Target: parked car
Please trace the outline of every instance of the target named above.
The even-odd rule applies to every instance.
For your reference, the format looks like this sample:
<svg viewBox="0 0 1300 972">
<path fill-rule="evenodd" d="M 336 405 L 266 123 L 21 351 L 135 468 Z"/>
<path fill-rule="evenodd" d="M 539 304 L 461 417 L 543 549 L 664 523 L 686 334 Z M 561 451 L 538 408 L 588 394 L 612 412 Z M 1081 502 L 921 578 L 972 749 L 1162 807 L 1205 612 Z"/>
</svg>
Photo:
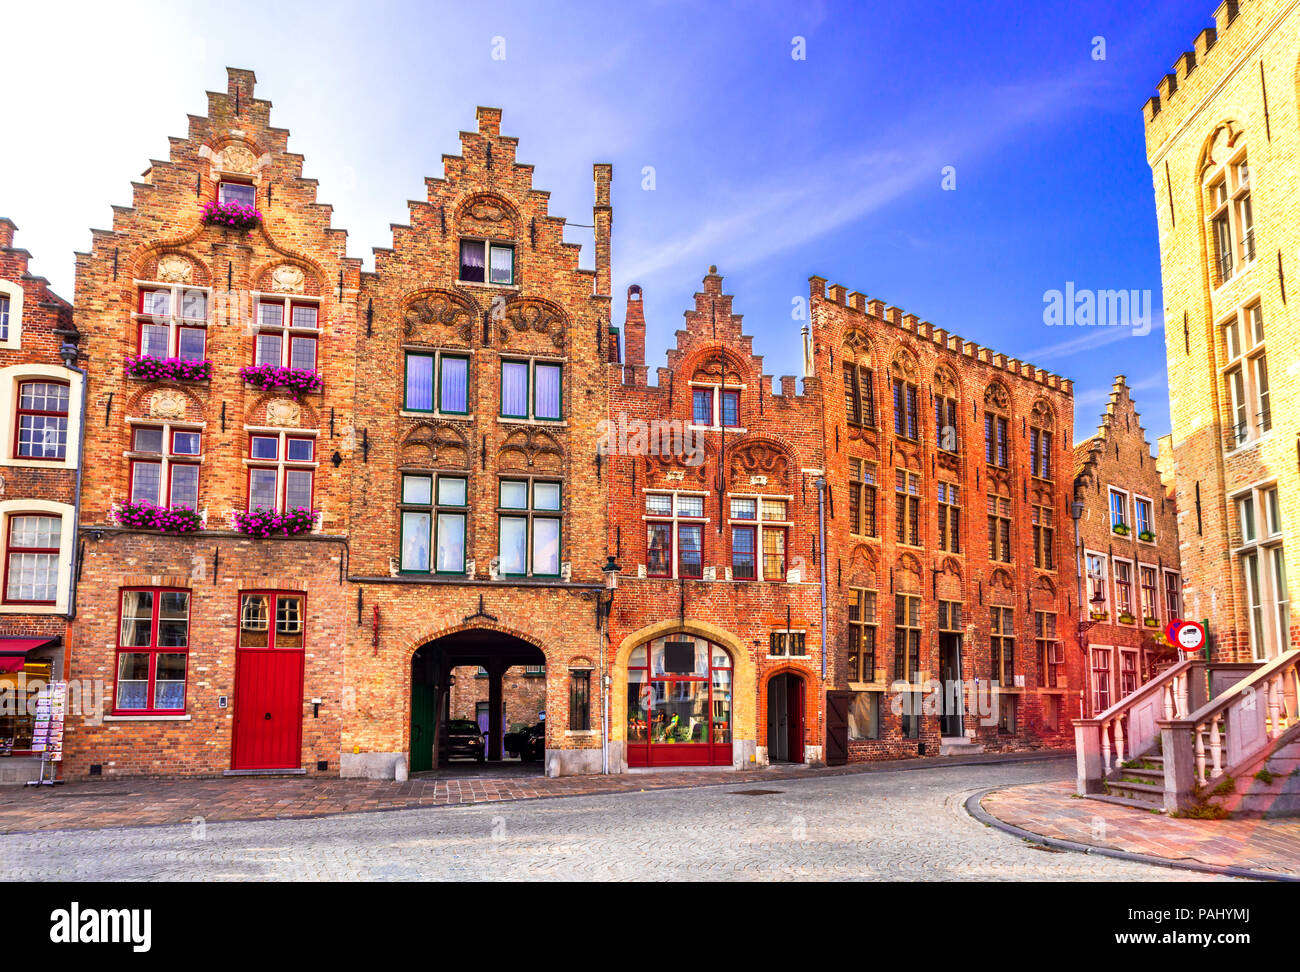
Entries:
<svg viewBox="0 0 1300 972">
<path fill-rule="evenodd" d="M 486 740 L 477 723 L 471 720 L 449 720 L 442 728 L 439 747 L 441 760 L 459 757 L 472 758 L 480 762 L 485 761 L 486 751 Z"/>
<path fill-rule="evenodd" d="M 511 756 L 517 756 L 523 763 L 544 758 L 545 744 L 545 727 L 542 721 L 531 726 L 506 734 L 503 741 L 505 751 Z"/>
</svg>

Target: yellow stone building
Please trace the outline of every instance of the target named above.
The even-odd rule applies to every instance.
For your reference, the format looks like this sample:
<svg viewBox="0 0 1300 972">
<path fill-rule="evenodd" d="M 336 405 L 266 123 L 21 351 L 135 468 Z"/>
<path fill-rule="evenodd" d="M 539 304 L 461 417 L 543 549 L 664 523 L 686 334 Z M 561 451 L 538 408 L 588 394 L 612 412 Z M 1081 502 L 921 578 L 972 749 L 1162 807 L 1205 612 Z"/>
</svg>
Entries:
<svg viewBox="0 0 1300 972">
<path fill-rule="evenodd" d="M 1181 559 L 1188 617 L 1208 621 L 1212 654 L 1218 660 L 1268 659 L 1300 642 L 1289 602 L 1297 594 L 1296 567 L 1300 562 L 1300 474 L 1299 463 L 1300 326 L 1300 0 L 1225 1 L 1189 51 L 1180 55 L 1145 107 L 1146 134 L 1159 226 Z"/>
</svg>

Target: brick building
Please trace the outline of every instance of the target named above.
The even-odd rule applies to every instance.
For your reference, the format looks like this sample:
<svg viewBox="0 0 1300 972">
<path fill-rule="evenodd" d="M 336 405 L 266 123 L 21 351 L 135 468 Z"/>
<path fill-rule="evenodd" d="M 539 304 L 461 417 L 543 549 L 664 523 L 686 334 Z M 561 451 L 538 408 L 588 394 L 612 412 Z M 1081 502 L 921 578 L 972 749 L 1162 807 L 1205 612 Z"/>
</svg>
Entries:
<svg viewBox="0 0 1300 972">
<path fill-rule="evenodd" d="M 0 417 L 0 542 L 3 546 L 3 585 L 0 589 L 0 696 L 13 705 L 0 710 L 0 783 L 36 779 L 40 760 L 32 754 L 33 721 L 28 705 L 35 686 L 62 676 L 66 626 L 76 607 L 73 565 L 76 534 L 76 495 L 82 436 L 84 376 L 77 368 L 76 334 L 72 330 L 71 305 L 50 290 L 45 279 L 29 273 L 30 253 L 14 245 L 16 228 L 12 221 L 0 217 Z"/>
<path fill-rule="evenodd" d="M 1289 605 L 1297 590 L 1286 564 L 1297 562 L 1294 541 L 1285 528 L 1300 519 L 1300 476 L 1296 462 L 1300 351 L 1291 336 L 1297 329 L 1300 232 L 1295 201 L 1300 192 L 1300 7 L 1292 0 L 1228 0 L 1163 79 L 1145 109 L 1147 153 L 1152 170 L 1161 249 L 1174 462 L 1185 600 L 1190 618 L 1207 620 L 1212 658 L 1226 662 L 1270 659 L 1296 645 L 1300 639 Z"/>
<path fill-rule="evenodd" d="M 545 667 L 540 665 L 512 666 L 503 673 L 501 689 L 502 723 L 504 733 L 535 724 L 544 717 L 546 704 Z M 464 666 L 453 670 L 448 713 L 450 719 L 476 721 L 485 732 L 489 728 L 490 682 L 487 668 Z"/>
<path fill-rule="evenodd" d="M 1096 434 L 1075 447 L 1074 499 L 1082 506 L 1075 557 L 1081 579 L 1082 623 L 1087 677 L 1084 716 L 1095 716 L 1131 693 L 1178 656 L 1163 632 L 1170 620 L 1182 617 L 1178 524 L 1174 499 L 1168 492 L 1157 458 L 1153 455 L 1124 376 L 1117 376 Z"/>
<path fill-rule="evenodd" d="M 1072 382 L 959 337 L 880 302 L 812 277 L 806 369 L 820 379 L 825 402 L 824 449 L 829 494 L 827 528 L 830 665 L 828 684 L 834 689 L 828 752 L 836 730 L 847 735 L 847 759 L 866 760 L 963 751 L 1069 745 L 1070 720 L 1078 714 L 1082 671 L 1073 620 L 1079 610 L 1070 547 Z M 898 681 L 915 686 L 911 693 L 892 691 Z"/>
<path fill-rule="evenodd" d="M 822 653 L 816 477 L 821 473 L 821 398 L 815 378 L 798 394 L 794 376 L 782 376 L 778 393 L 722 287 L 722 279 L 712 266 L 653 385 L 648 383 L 643 295 L 639 286 L 629 288 L 624 330 L 625 362 L 610 365 L 608 458 L 610 550 L 623 570 L 609 620 L 610 736 L 611 768 L 683 765 L 752 765 L 774 761 L 813 762 L 822 759 Z"/>
<path fill-rule="evenodd" d="M 390 776 L 408 760 L 412 772 L 430 768 L 441 714 L 447 712 L 452 670 L 473 665 L 488 670 L 489 759 L 500 759 L 502 682 L 505 671 L 519 665 L 546 666 L 547 773 L 598 772 L 602 769 L 600 680 L 606 481 L 597 455 L 598 427 L 606 413 L 605 365 L 609 335 L 610 166 L 595 165 L 595 270 L 578 267 L 579 246 L 563 241 L 565 219 L 548 213 L 548 193 L 532 186 L 532 167 L 516 161 L 517 140 L 500 133 L 500 110 L 480 108 L 478 132 L 461 134 L 462 154 L 444 157 L 444 176 L 427 180 L 428 199 L 410 204 L 410 224 L 394 227 L 393 247 L 376 251 L 374 272 L 363 275 L 358 307 L 365 324 L 358 357 L 354 417 L 363 455 L 351 464 L 353 496 L 349 575 L 355 586 L 356 618 L 346 626 L 348 687 L 356 705 L 343 731 L 343 773 Z"/>
<path fill-rule="evenodd" d="M 112 229 L 93 231 L 91 251 L 77 255 L 75 317 L 93 373 L 81 520 L 83 544 L 80 605 L 71 637 L 70 674 L 106 685 L 105 712 L 69 722 L 66 776 L 283 771 L 338 773 L 343 709 L 343 632 L 353 616 L 353 592 L 346 581 L 351 466 L 364 458 L 351 421 L 360 262 L 345 257 L 345 232 L 330 227 L 330 207 L 317 202 L 315 181 L 302 178 L 303 158 L 287 149 L 288 131 L 270 124 L 270 103 L 255 96 L 253 72 L 231 69 L 225 92 L 209 93 L 206 116 L 190 116 L 188 134 L 170 139 L 169 159 L 152 162 L 133 187 L 132 205 L 114 207 Z M 235 529 L 234 514 L 257 510 L 285 513 L 300 507 L 318 512 L 309 532 L 264 537 Z M 250 230 L 205 221 L 205 205 L 253 205 L 262 214 Z M 175 531 L 197 511 L 206 527 L 193 533 Z"/>
</svg>

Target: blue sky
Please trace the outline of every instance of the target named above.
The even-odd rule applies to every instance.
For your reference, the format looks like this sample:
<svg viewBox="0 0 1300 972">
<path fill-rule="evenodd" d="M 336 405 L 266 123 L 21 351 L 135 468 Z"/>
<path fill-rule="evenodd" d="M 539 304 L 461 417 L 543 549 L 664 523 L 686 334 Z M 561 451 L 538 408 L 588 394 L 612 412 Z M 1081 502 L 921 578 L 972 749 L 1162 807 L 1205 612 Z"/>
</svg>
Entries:
<svg viewBox="0 0 1300 972">
<path fill-rule="evenodd" d="M 1169 429 L 1157 235 L 1140 109 L 1158 79 L 1211 19 L 1213 2 L 1107 2 L 641 4 L 167 3 L 10 5 L 6 56 L 22 141 L 0 155 L 0 213 L 14 219 L 38 271 L 71 296 L 74 251 L 89 247 L 89 228 L 111 225 L 110 204 L 130 203 L 129 183 L 186 128 L 186 113 L 204 113 L 206 90 L 225 90 L 225 65 L 252 68 L 281 125 L 349 237 L 349 252 L 368 262 L 441 166 L 481 103 L 504 108 L 503 131 L 520 139 L 519 159 L 536 165 L 535 184 L 552 192 L 551 212 L 590 224 L 592 161 L 613 162 L 615 321 L 630 282 L 645 287 L 650 364 L 659 364 L 709 265 L 716 263 L 770 373 L 798 373 L 800 338 L 790 307 L 812 273 L 896 305 L 964 337 L 1076 379 L 1076 435 L 1094 429 L 1115 373 L 1127 374 L 1152 443 Z M 1071 281 L 1080 289 L 1152 291 L 1153 327 L 1145 338 L 1126 327 L 1052 328 L 1043 324 L 1044 294 Z M 956 190 L 941 188 L 945 166 L 955 168 Z M 590 231 L 574 227 L 567 238 L 590 245 Z M 1095 37 L 1105 38 L 1105 60 L 1093 59 Z M 654 167 L 654 190 L 642 188 L 644 167 Z M 505 59 L 493 58 L 494 38 L 504 38 Z M 792 58 L 796 36 L 804 38 L 804 59 Z"/>
</svg>

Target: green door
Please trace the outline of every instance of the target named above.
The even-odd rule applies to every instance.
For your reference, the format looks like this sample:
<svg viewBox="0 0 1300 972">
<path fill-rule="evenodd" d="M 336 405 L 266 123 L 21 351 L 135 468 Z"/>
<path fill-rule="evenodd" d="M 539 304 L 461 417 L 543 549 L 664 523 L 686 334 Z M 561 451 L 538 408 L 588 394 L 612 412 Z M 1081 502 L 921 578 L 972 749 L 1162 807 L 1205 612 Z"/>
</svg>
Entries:
<svg viewBox="0 0 1300 972">
<path fill-rule="evenodd" d="M 411 772 L 429 771 L 433 769 L 433 748 L 436 706 L 433 685 L 416 682 L 412 686 L 412 710 L 410 768 Z"/>
</svg>

